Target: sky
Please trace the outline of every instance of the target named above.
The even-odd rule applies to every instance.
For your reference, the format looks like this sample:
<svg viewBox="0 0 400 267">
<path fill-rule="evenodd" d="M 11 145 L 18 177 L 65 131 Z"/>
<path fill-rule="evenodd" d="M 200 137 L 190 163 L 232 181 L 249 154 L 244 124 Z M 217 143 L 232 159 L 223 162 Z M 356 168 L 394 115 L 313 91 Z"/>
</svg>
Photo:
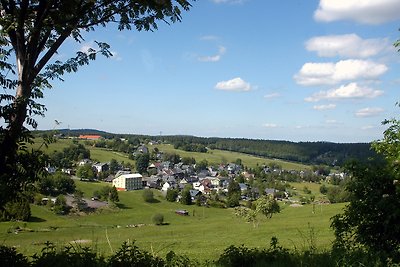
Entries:
<svg viewBox="0 0 400 267">
<path fill-rule="evenodd" d="M 382 138 L 385 127 L 381 125 L 382 120 L 398 117 L 400 55 L 392 44 L 400 37 L 400 0 L 197 0 L 189 12 L 183 12 L 182 22 L 168 25 L 160 21 L 158 30 L 152 32 L 118 31 L 115 24 L 84 34 L 85 41 L 79 44 L 67 39 L 56 58 L 65 61 L 77 51 L 86 51 L 98 41 L 110 43 L 113 58 L 100 57 L 75 73 L 64 75 L 64 82 L 53 82 L 53 89 L 46 91 L 41 101 L 47 108 L 46 116 L 37 118 L 39 129 L 67 128 L 76 129 L 89 128 L 124 134 L 167 135 L 192 135 L 206 137 L 224 137 L 295 141 L 368 142 Z M 55 120 L 62 123 L 56 126 Z"/>
</svg>

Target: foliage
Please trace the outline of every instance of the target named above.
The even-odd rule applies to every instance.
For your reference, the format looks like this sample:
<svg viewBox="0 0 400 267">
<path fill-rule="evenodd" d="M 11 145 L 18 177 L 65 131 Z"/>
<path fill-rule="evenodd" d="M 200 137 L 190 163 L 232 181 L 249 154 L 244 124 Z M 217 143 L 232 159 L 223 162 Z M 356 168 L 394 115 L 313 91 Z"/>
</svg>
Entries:
<svg viewBox="0 0 400 267">
<path fill-rule="evenodd" d="M 94 171 L 93 170 L 91 165 L 89 164 L 85 164 L 79 167 L 78 168 L 76 173 L 77 177 L 81 178 L 83 180 L 90 180 L 94 179 L 95 175 Z"/>
<path fill-rule="evenodd" d="M 159 213 L 155 214 L 152 218 L 152 222 L 156 225 L 162 225 L 164 222 L 164 215 Z"/>
<path fill-rule="evenodd" d="M 164 266 L 164 262 L 160 257 L 153 256 L 146 251 L 141 250 L 133 243 L 135 242 L 130 243 L 124 242 L 118 251 L 115 252 L 108 260 L 108 266 L 112 267 L 127 266 L 155 267 Z"/>
<path fill-rule="evenodd" d="M 174 189 L 171 189 L 169 188 L 166 193 L 166 200 L 170 202 L 175 202 L 178 197 L 179 193 L 178 194 L 178 190 Z"/>
<path fill-rule="evenodd" d="M 0 245 L 0 266 L 19 267 L 26 267 L 30 265 L 26 256 L 16 251 L 15 247 L 9 247 L 2 245 Z"/>
<path fill-rule="evenodd" d="M 190 189 L 186 188 L 181 192 L 180 204 L 181 203 L 185 205 L 190 205 L 192 204 L 192 200 L 190 192 Z"/>
<path fill-rule="evenodd" d="M 55 174 L 51 175 L 42 176 L 38 181 L 36 184 L 36 186 L 38 190 L 41 194 L 48 195 L 53 195 L 55 196 L 61 194 L 74 193 L 75 189 L 75 184 L 73 180 L 66 174 L 61 172 L 56 172 Z"/>
<path fill-rule="evenodd" d="M 327 194 L 328 190 L 327 186 L 323 184 L 324 185 L 321 185 L 319 190 L 321 194 L 325 194 L 323 195 Z"/>
<path fill-rule="evenodd" d="M 68 212 L 68 208 L 65 197 L 63 195 L 59 195 L 56 199 L 55 203 L 53 207 L 53 210 L 55 214 L 60 215 L 64 215 Z"/>
<path fill-rule="evenodd" d="M 350 197 L 348 190 L 347 191 L 346 185 L 342 185 L 340 186 L 332 186 L 327 188 L 327 192 L 326 195 L 328 199 L 331 203 L 340 203 L 349 201 Z"/>
<path fill-rule="evenodd" d="M 69 245 L 58 251 L 55 246 L 51 243 L 47 242 L 45 247 L 42 250 L 40 254 L 35 254 L 32 261 L 31 266 L 52 266 L 56 267 L 69 266 L 78 266 L 87 267 L 106 266 L 104 258 L 100 256 L 98 256 L 96 252 L 87 247 L 84 247 Z"/>
<path fill-rule="evenodd" d="M 144 201 L 148 203 L 152 203 L 155 202 L 154 194 L 152 190 L 148 189 L 144 189 L 142 194 L 143 198 Z"/>
<path fill-rule="evenodd" d="M 279 213 L 280 211 L 280 207 L 278 203 L 274 198 L 273 196 L 262 196 L 254 202 L 253 203 L 256 207 L 256 212 L 264 215 L 269 218 L 271 218 L 274 213 Z"/>
<path fill-rule="evenodd" d="M 142 174 L 146 172 L 149 165 L 150 156 L 148 153 L 144 153 L 136 156 L 136 171 Z"/>
<path fill-rule="evenodd" d="M 241 190 L 239 184 L 235 181 L 234 180 L 229 183 L 228 187 L 227 202 L 227 206 L 230 207 L 235 207 L 239 205 L 239 202 L 241 194 Z"/>
<path fill-rule="evenodd" d="M 372 162 L 364 164 L 353 162 L 347 168 L 352 175 L 352 180 L 348 183 L 347 188 L 351 195 L 350 202 L 342 214 L 335 215 L 332 220 L 332 226 L 335 232 L 336 241 L 336 246 L 353 247 L 351 246 L 363 245 L 368 249 L 375 251 L 381 251 L 400 260 L 400 256 L 399 252 L 400 246 L 400 214 L 399 210 L 400 202 L 400 192 L 393 182 L 399 175 L 390 166 L 384 165 L 380 162 Z"/>
<path fill-rule="evenodd" d="M 119 202 L 119 199 L 118 192 L 115 186 L 111 187 L 109 194 L 109 200 L 114 203 L 117 202 Z"/>
<path fill-rule="evenodd" d="M 12 201 L 7 202 L 4 208 L 4 209 L 1 220 L 14 220 L 27 221 L 30 219 L 31 215 L 31 211 L 29 203 L 29 200 L 24 196 L 20 194 L 18 198 Z"/>
<path fill-rule="evenodd" d="M 0 85 L 4 93 L 0 94 L 0 118 L 3 123 L 0 126 L 0 186 L 1 190 L 0 209 L 19 192 L 23 189 L 25 184 L 36 180 L 40 168 L 31 165 L 46 166 L 42 160 L 37 160 L 41 156 L 39 151 L 28 152 L 25 146 L 31 139 L 28 128 L 38 128 L 34 116 L 44 116 L 45 106 L 36 101 L 44 97 L 43 90 L 51 87 L 51 81 L 57 79 L 62 80 L 62 76 L 66 73 L 77 72 L 80 67 L 88 64 L 100 54 L 106 57 L 112 56 L 109 45 L 101 42 L 95 41 L 97 48 L 90 48 L 87 52 L 77 51 L 76 55 L 63 62 L 54 58 L 60 48 L 67 39 L 80 43 L 84 41 L 82 32 L 93 31 L 98 27 L 116 23 L 119 30 L 130 30 L 134 28 L 139 31 L 143 30 L 147 31 L 157 29 L 157 21 L 174 22 L 181 21 L 182 10 L 188 11 L 191 5 L 187 0 L 144 1 L 124 0 L 95 0 L 91 1 L 0 1 Z"/>
</svg>

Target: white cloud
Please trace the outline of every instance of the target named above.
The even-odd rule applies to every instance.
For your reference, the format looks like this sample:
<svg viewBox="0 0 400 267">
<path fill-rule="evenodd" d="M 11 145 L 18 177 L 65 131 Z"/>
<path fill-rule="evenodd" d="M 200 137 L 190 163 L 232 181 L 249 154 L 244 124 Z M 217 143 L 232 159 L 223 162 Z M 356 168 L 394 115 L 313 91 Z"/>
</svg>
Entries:
<svg viewBox="0 0 400 267">
<path fill-rule="evenodd" d="M 351 84 L 339 86 L 339 88 L 326 91 L 321 91 L 312 95 L 312 96 L 305 99 L 305 101 L 310 102 L 317 102 L 321 100 L 330 100 L 353 99 L 374 98 L 383 94 L 383 91 L 379 90 L 375 90 L 371 88 L 359 86 L 357 83 L 349 83 Z"/>
<path fill-rule="evenodd" d="M 381 52 L 387 49 L 392 48 L 387 39 L 361 39 L 358 35 L 354 34 L 347 34 L 343 35 L 331 35 L 314 37 L 308 40 L 305 45 L 308 51 L 313 51 L 317 52 L 318 56 L 323 57 L 333 57 L 335 56 L 355 58 L 364 58 L 376 55 Z"/>
<path fill-rule="evenodd" d="M 381 108 L 373 108 L 367 107 L 369 108 L 364 108 L 357 111 L 356 110 L 355 116 L 360 117 L 372 117 L 380 115 L 380 114 L 385 111 Z"/>
<path fill-rule="evenodd" d="M 95 45 L 93 41 L 90 42 L 84 43 L 83 43 L 80 48 L 79 51 L 85 53 L 94 52 L 90 50 L 96 50 L 93 48 Z"/>
<path fill-rule="evenodd" d="M 336 84 L 343 81 L 362 79 L 375 79 L 384 73 L 389 69 L 386 65 L 366 60 L 349 59 L 347 60 L 342 60 L 336 63 L 329 62 L 327 63 L 305 63 L 300 70 L 294 77 L 294 78 L 298 84 L 306 86 Z"/>
<path fill-rule="evenodd" d="M 204 62 L 216 62 L 220 60 L 223 54 L 224 55 L 226 51 L 226 48 L 222 46 L 219 46 L 218 53 L 218 54 L 212 56 L 208 56 L 198 57 L 198 60 Z"/>
<path fill-rule="evenodd" d="M 398 12 L 400 8 L 400 1 L 396 0 L 320 0 L 318 8 L 314 13 L 314 17 L 317 21 L 330 22 L 340 20 L 352 20 L 359 23 L 370 24 L 379 24 L 395 20 L 400 19 L 400 12 Z"/>
<path fill-rule="evenodd" d="M 336 104 L 329 104 L 325 105 L 315 105 L 314 104 L 313 109 L 321 111 L 325 110 L 329 110 L 334 109 L 336 108 Z"/>
<path fill-rule="evenodd" d="M 360 128 L 363 130 L 369 130 L 377 128 L 376 126 L 371 125 L 367 125 Z"/>
<path fill-rule="evenodd" d="M 218 82 L 215 86 L 215 89 L 229 91 L 249 91 L 253 88 L 252 87 L 250 84 L 239 77 L 226 81 L 222 81 Z"/>
<path fill-rule="evenodd" d="M 263 126 L 267 128 L 276 128 L 279 126 L 277 124 L 273 123 L 265 123 Z"/>
<path fill-rule="evenodd" d="M 276 98 L 282 96 L 278 93 L 272 93 L 264 95 L 264 98 L 269 99 Z"/>
</svg>

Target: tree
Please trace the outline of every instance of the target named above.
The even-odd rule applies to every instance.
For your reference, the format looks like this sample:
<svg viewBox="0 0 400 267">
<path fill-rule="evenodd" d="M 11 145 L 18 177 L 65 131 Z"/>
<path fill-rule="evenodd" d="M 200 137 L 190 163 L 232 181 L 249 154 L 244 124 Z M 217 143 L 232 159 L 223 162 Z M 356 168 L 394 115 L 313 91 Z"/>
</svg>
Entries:
<svg viewBox="0 0 400 267">
<path fill-rule="evenodd" d="M 119 199 L 118 192 L 115 186 L 113 186 L 110 190 L 109 195 L 109 199 L 110 201 L 116 203 L 114 202 L 119 202 Z"/>
<path fill-rule="evenodd" d="M 75 189 L 75 183 L 67 174 L 59 172 L 56 172 L 53 177 L 54 182 L 54 186 L 58 194 L 61 194 L 74 193 Z"/>
<path fill-rule="evenodd" d="M 68 209 L 68 208 L 65 197 L 63 195 L 59 195 L 56 199 L 55 203 L 53 207 L 53 210 L 55 214 L 59 215 L 63 215 L 67 213 Z"/>
<path fill-rule="evenodd" d="M 93 170 L 91 165 L 90 164 L 86 164 L 82 166 L 80 166 L 77 170 L 76 175 L 80 178 L 84 180 L 90 180 L 94 178 L 95 176 L 95 174 Z"/>
<path fill-rule="evenodd" d="M 175 202 L 178 196 L 178 191 L 175 189 L 168 189 L 166 195 L 166 200 L 170 202 Z"/>
<path fill-rule="evenodd" d="M 112 159 L 111 160 L 109 165 L 109 169 L 111 174 L 115 174 L 118 170 L 119 169 L 119 165 L 117 161 L 118 160 Z"/>
<path fill-rule="evenodd" d="M 241 190 L 239 184 L 235 181 L 234 180 L 229 183 L 228 187 L 227 202 L 227 206 L 230 207 L 234 207 L 239 206 L 239 203 L 241 194 Z"/>
<path fill-rule="evenodd" d="M 192 203 L 191 195 L 190 193 L 190 189 L 185 188 L 182 192 L 181 195 L 180 203 L 184 204 L 185 205 L 191 205 Z"/>
<path fill-rule="evenodd" d="M 150 157 L 148 153 L 143 153 L 145 154 L 139 154 L 136 158 L 136 170 L 141 174 L 142 174 L 146 172 L 149 165 L 149 163 Z"/>
<path fill-rule="evenodd" d="M 86 52 L 78 51 L 75 56 L 63 62 L 53 59 L 57 52 L 68 38 L 80 43 L 84 40 L 81 32 L 88 31 L 94 31 L 97 27 L 115 23 L 119 30 L 130 30 L 135 27 L 138 31 L 157 29 L 157 21 L 169 21 L 173 23 L 181 20 L 181 10 L 188 10 L 191 6 L 188 0 L 141 1 L 135 0 L 78 0 L 64 1 L 59 0 L 49 1 L 22 1 L 0 0 L 0 85 L 5 93 L 0 95 L 0 117 L 4 124 L 0 128 L 0 188 L 5 188 L 6 194 L 1 194 L 0 204 L 2 208 L 20 190 L 21 184 L 20 176 L 24 177 L 22 182 L 26 182 L 26 175 L 22 175 L 24 171 L 39 172 L 26 163 L 25 158 L 30 157 L 33 153 L 23 149 L 23 145 L 32 138 L 26 125 L 36 129 L 37 124 L 33 116 L 44 115 L 46 107 L 36 101 L 44 96 L 43 89 L 51 87 L 51 81 L 55 79 L 62 79 L 63 74 L 77 71 L 80 66 L 86 65 L 99 54 L 107 57 L 111 56 L 108 43 L 96 42 L 98 49 L 91 48 Z M 36 179 L 38 175 L 34 174 L 30 179 Z"/>
<path fill-rule="evenodd" d="M 260 213 L 264 215 L 269 218 L 271 218 L 274 213 L 279 213 L 280 211 L 280 207 L 278 203 L 274 198 L 274 197 L 270 195 L 271 196 L 263 196 L 259 198 L 259 199 L 255 201 L 256 209 L 257 213 Z"/>
<path fill-rule="evenodd" d="M 388 129 L 384 131 L 384 138 L 373 143 L 372 147 L 385 158 L 384 162 L 379 158 L 366 163 L 352 162 L 346 166 L 347 171 L 351 174 L 351 179 L 347 184 L 346 188 L 350 195 L 350 203 L 345 207 L 344 212 L 333 217 L 331 225 L 335 233 L 335 246 L 348 248 L 348 247 L 361 245 L 374 252 L 384 253 L 384 257 L 392 258 L 396 263 L 400 262 L 400 214 L 399 210 L 400 204 L 400 190 L 398 181 L 400 177 L 400 167 L 399 163 L 400 155 L 400 120 L 396 119 L 392 119 L 383 121 L 383 125 L 389 125 Z"/>
</svg>

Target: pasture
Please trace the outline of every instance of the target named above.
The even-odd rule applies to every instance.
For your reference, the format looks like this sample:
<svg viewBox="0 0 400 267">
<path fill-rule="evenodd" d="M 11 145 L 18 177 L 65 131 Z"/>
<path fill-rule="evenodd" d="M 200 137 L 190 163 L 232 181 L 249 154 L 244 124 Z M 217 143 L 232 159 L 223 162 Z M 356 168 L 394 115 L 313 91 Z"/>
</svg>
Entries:
<svg viewBox="0 0 400 267">
<path fill-rule="evenodd" d="M 343 204 L 325 205 L 307 205 L 297 208 L 281 203 L 281 213 L 274 215 L 270 220 L 259 215 L 259 223 L 256 227 L 240 218 L 235 217 L 232 209 L 224 209 L 190 206 L 165 201 L 158 191 L 154 191 L 155 195 L 159 202 L 155 203 L 147 203 L 142 200 L 142 189 L 138 191 L 119 192 L 120 201 L 118 210 L 103 209 L 91 214 L 84 215 L 62 216 L 55 215 L 44 206 L 32 206 L 32 218 L 30 222 L 0 222 L 0 238 L 3 244 L 16 247 L 19 252 L 30 255 L 41 250 L 45 242 L 49 241 L 58 246 L 69 244 L 92 247 L 102 254 L 109 255 L 119 247 L 124 241 L 135 240 L 138 246 L 160 256 L 164 256 L 171 250 L 184 255 L 201 260 L 215 260 L 228 245 L 243 245 L 260 248 L 268 247 L 271 237 L 276 236 L 284 247 L 295 249 L 307 249 L 311 243 L 321 249 L 328 249 L 333 239 L 333 234 L 329 226 L 331 217 L 341 211 Z M 85 197 L 90 197 L 93 191 L 107 185 L 103 183 L 89 183 L 77 181 L 77 187 L 84 192 Z M 152 216 L 158 212 L 164 215 L 166 225 L 156 226 L 152 223 Z M 174 213 L 178 209 L 185 209 L 189 211 L 190 216 L 181 216 Z"/>
</svg>

